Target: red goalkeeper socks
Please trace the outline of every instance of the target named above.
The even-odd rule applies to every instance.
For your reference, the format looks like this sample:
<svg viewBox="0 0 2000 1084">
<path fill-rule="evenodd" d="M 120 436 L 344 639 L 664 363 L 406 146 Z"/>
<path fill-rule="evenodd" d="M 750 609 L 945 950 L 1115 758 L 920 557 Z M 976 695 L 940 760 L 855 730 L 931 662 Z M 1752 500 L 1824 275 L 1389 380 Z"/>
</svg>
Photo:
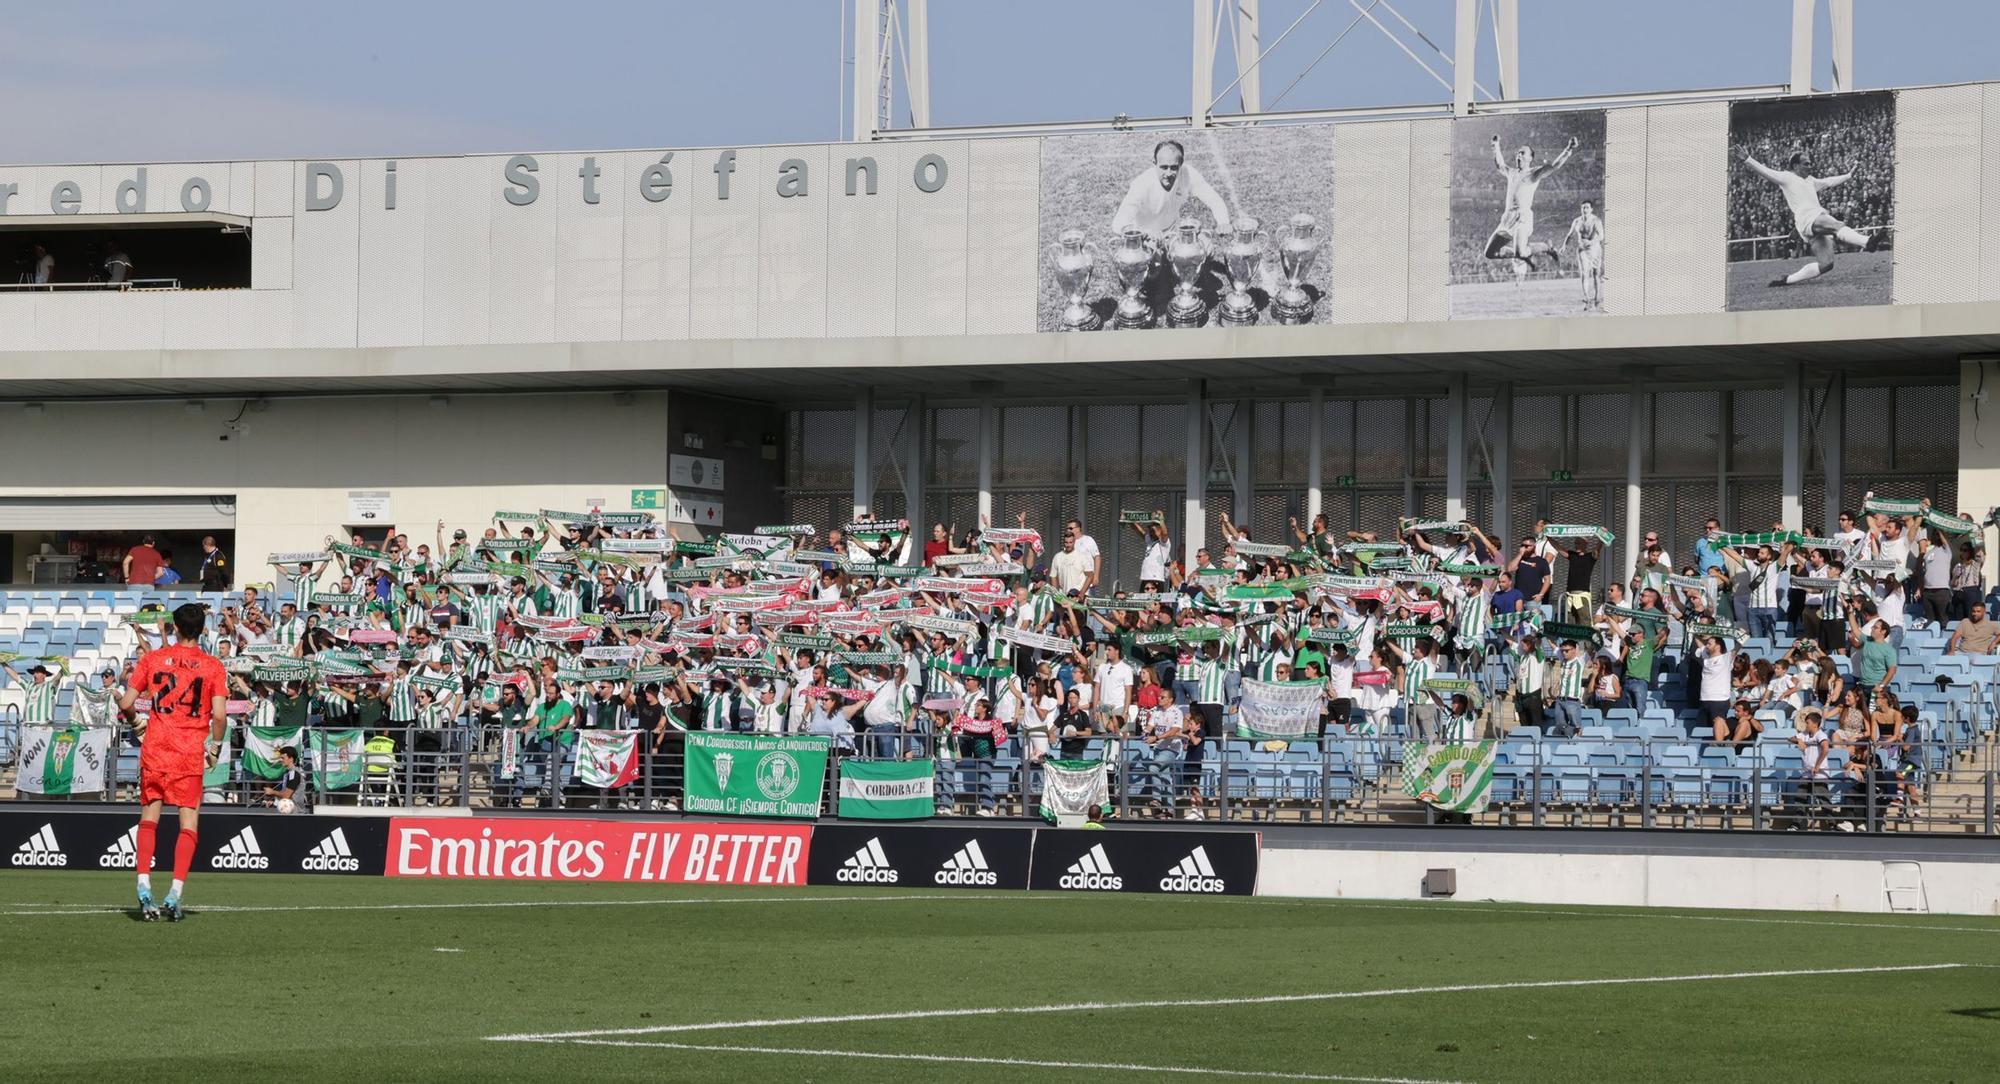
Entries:
<svg viewBox="0 0 2000 1084">
<path fill-rule="evenodd" d="M 177 839 L 174 855 L 174 881 L 177 883 L 185 881 L 191 868 L 196 847 L 197 833 L 193 828 L 182 828 Z"/>
<path fill-rule="evenodd" d="M 158 821 L 142 821 L 138 825 L 135 843 L 135 865 L 137 874 L 141 877 L 146 877 L 151 871 L 154 858 Z"/>
</svg>

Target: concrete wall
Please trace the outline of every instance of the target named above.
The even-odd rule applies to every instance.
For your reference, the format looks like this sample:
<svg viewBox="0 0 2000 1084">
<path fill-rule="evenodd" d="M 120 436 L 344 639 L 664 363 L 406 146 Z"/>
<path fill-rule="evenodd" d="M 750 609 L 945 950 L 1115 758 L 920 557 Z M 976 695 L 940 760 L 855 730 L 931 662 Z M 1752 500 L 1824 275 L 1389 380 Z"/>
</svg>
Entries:
<svg viewBox="0 0 2000 1084">
<path fill-rule="evenodd" d="M 1012 139 L 672 150 L 670 194 L 648 200 L 641 183 L 666 149 L 534 155 L 539 191 L 527 206 L 508 201 L 508 155 L 397 160 L 392 210 L 387 160 L 333 161 L 344 181 L 340 203 L 324 210 L 309 207 L 310 162 L 149 166 L 145 212 L 181 215 L 180 183 L 199 174 L 215 187 L 212 210 L 251 217 L 254 289 L 176 293 L 0 295 L 0 358 L 10 352 L 428 347 L 780 340 L 816 357 L 824 340 L 1033 335 L 1041 255 L 1038 214 L 1043 158 L 1053 141 Z M 1612 317 L 1543 321 L 1556 326 L 1723 312 L 1727 101 L 1611 109 L 1604 148 L 1620 210 L 1609 221 Z M 1330 260 L 1334 324 L 1440 324 L 1449 317 L 1443 225 L 1449 219 L 1450 120 L 1418 119 L 1324 126 L 1338 178 Z M 2000 300 L 2000 274 L 1978 268 L 1978 254 L 2000 245 L 2000 142 L 2000 83 L 1899 91 L 1895 303 L 1931 305 Z M 53 185 L 73 180 L 83 192 L 76 221 L 118 222 L 111 194 L 141 166 L 0 167 L 0 181 L 20 187 L 5 218 L 46 212 Z M 876 194 L 846 194 L 846 161 L 865 156 L 876 162 Z M 927 155 L 945 165 L 943 186 L 924 192 L 914 178 Z M 804 194 L 780 191 L 786 162 L 804 163 Z M 584 194 L 586 158 L 595 163 L 594 204 Z M 1374 344 L 1388 352 L 1422 348 L 1415 342 Z M 725 199 L 719 169 L 731 162 Z"/>
<path fill-rule="evenodd" d="M 435 406 L 429 396 L 271 400 L 264 409 L 242 414 L 243 433 L 223 427 L 241 402 L 210 403 L 202 414 L 188 414 L 179 402 L 118 404 L 50 403 L 41 414 L 16 413 L 0 431 L 0 496 L 187 494 L 235 495 L 239 583 L 270 579 L 264 559 L 271 552 L 316 549 L 345 523 L 349 490 L 388 490 L 393 523 L 415 542 L 431 542 L 440 518 L 451 528 L 482 529 L 498 509 L 582 509 L 591 499 L 604 499 L 607 511 L 631 510 L 631 489 L 664 487 L 667 479 L 668 396 L 640 392 L 621 405 L 608 394 L 455 397 Z"/>
<path fill-rule="evenodd" d="M 1258 895 L 1323 898 L 1420 899 L 1427 869 L 1456 869 L 1458 900 L 1556 904 L 1859 912 L 1887 912 L 1883 861 L 1749 857 L 1583 853 L 1504 853 L 1400 850 L 1288 849 L 1266 843 L 1259 878 Z M 1932 913 L 2000 915 L 2000 863 L 1939 861 L 1922 863 L 1922 874 Z"/>
</svg>

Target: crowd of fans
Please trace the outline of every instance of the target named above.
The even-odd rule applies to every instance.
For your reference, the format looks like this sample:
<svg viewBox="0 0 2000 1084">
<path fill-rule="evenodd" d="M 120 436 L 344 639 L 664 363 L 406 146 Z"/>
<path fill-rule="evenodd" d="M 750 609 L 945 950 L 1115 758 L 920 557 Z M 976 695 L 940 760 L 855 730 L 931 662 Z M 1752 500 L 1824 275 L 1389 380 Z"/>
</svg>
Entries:
<svg viewBox="0 0 2000 1084">
<path fill-rule="evenodd" d="M 514 744 L 500 799 L 553 801 L 567 781 L 565 753 L 582 727 L 641 731 L 657 793 L 672 794 L 679 733 L 695 729 L 824 735 L 845 755 L 953 760 L 973 771 L 964 801 L 990 815 L 999 801 L 986 770 L 1006 750 L 1028 765 L 1097 748 L 1139 766 L 1138 796 L 1155 815 L 1203 816 L 1200 765 L 1210 744 L 1230 734 L 1246 681 L 1319 684 L 1322 731 L 1351 739 L 1469 741 L 1520 724 L 1559 738 L 1577 734 L 1585 707 L 1658 707 L 1665 675 L 1677 671 L 1700 716 L 1695 738 L 1733 749 L 1755 742 L 1774 708 L 1793 723 L 1801 755 L 1824 771 L 1827 748 L 1847 748 L 1851 760 L 1891 766 L 1919 720 L 1893 691 L 1905 628 L 1956 621 L 1948 652 L 2000 652 L 2000 625 L 1985 613 L 1978 528 L 1914 502 L 1873 502 L 1831 537 L 1725 534 L 1714 519 L 1689 553 L 1669 553 L 1649 531 L 1637 567 L 1594 590 L 1611 535 L 1600 526 L 1543 524 L 1510 545 L 1467 523 L 1406 521 L 1394 539 L 1292 522 L 1287 538 L 1260 541 L 1222 516 L 1218 540 L 1183 565 L 1159 513 L 1127 513 L 1116 529 L 1134 531 L 1144 546 L 1138 591 L 1109 588 L 1099 542 L 1074 519 L 1051 545 L 1025 526 L 967 532 L 866 520 L 821 532 L 801 523 L 677 544 L 637 517 L 540 515 L 530 523 L 416 543 L 398 534 L 379 550 L 329 539 L 324 553 L 278 555 L 277 580 L 214 612 L 203 645 L 223 658 L 252 725 L 361 729 L 420 753 L 439 751 L 458 722 L 476 720 Z M 109 721 L 120 674 L 111 669 L 78 687 L 79 710 Z M 17 674 L 30 685 L 29 722 L 52 718 L 59 672 Z M 420 800 L 435 783 L 421 767 L 412 789 Z M 1743 647 L 1785 642 L 1765 658 Z"/>
</svg>

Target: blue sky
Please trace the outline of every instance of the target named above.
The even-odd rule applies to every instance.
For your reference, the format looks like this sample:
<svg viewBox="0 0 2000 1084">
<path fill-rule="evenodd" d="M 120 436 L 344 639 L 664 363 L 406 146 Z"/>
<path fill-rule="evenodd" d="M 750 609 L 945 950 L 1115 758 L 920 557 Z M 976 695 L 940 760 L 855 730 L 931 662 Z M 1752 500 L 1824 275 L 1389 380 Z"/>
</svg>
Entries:
<svg viewBox="0 0 2000 1084">
<path fill-rule="evenodd" d="M 0 36 L 0 162 L 101 162 L 268 157 L 319 157 L 824 141 L 835 137 L 838 0 L 605 0 L 556 4 L 346 0 L 338 4 L 190 0 L 172 5 L 111 0 L 94 4 L 10 4 Z M 1188 0 L 932 0 L 933 123 L 964 124 L 1176 114 L 1188 111 Z M 1788 72 L 1789 0 L 1521 0 L 1520 50 L 1525 94 L 1547 96 L 1783 82 Z M 2000 4 L 1989 0 L 1857 0 L 1856 82 L 1874 88 L 2000 78 Z M 1444 90 L 1365 22 L 1292 91 L 1284 108 L 1437 102 Z M 1347 0 L 1325 0 L 1265 63 L 1266 105 L 1355 15 Z M 1451 0 L 1397 0 L 1397 9 L 1449 50 Z M 1312 0 L 1263 0 L 1267 43 Z"/>
</svg>

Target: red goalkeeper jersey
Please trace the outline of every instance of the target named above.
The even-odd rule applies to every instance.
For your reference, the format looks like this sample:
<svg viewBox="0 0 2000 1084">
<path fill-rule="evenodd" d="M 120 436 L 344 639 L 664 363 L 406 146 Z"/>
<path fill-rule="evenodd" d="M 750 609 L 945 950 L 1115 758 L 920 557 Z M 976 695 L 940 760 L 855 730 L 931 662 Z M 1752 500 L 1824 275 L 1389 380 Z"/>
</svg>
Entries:
<svg viewBox="0 0 2000 1084">
<path fill-rule="evenodd" d="M 150 717 L 142 749 L 142 770 L 167 774 L 201 773 L 204 768 L 204 747 L 211 723 L 213 698 L 227 695 L 227 677 L 220 661 L 194 645 L 180 643 L 146 653 L 138 662 L 133 677 L 132 686 L 151 699 Z"/>
</svg>

